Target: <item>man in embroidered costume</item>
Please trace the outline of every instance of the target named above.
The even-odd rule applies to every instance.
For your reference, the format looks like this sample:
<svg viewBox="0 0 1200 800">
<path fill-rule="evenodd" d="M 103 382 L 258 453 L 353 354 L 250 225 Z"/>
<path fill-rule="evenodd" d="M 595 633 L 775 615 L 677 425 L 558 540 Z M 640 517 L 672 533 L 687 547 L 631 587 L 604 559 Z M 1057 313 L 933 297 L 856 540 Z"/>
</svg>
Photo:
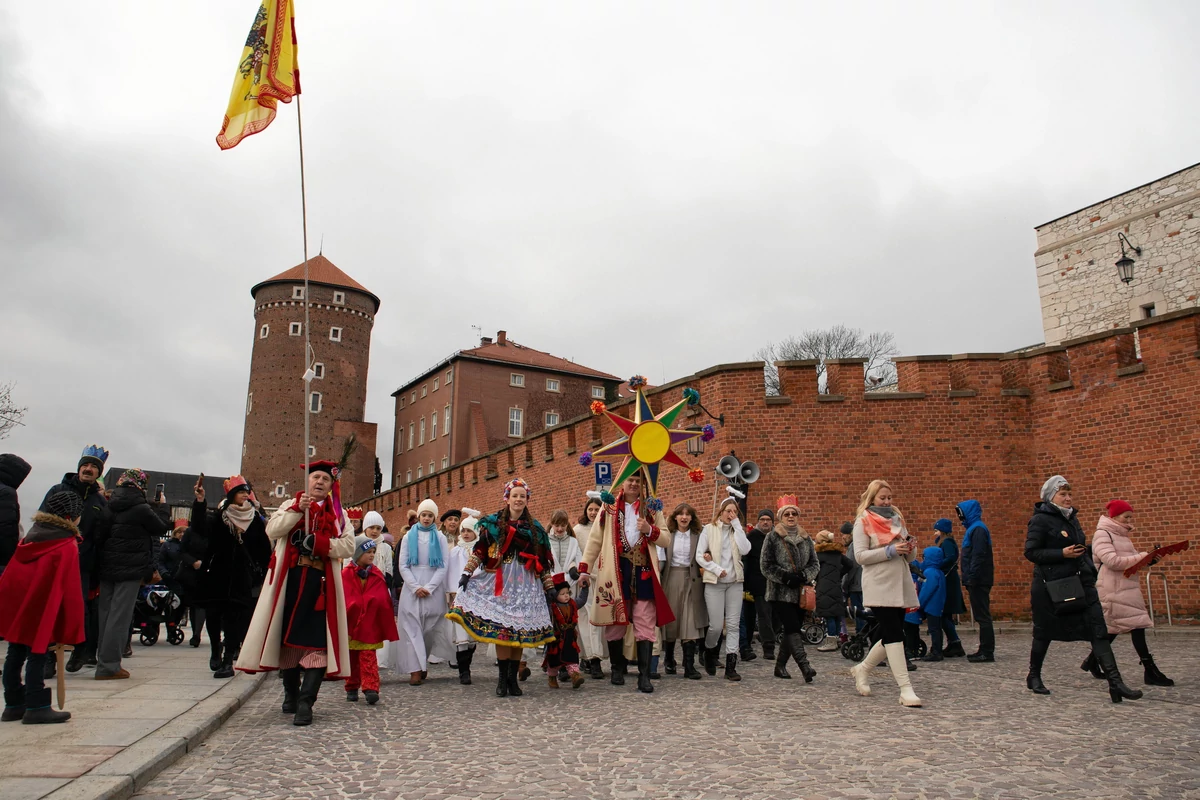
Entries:
<svg viewBox="0 0 1200 800">
<path fill-rule="evenodd" d="M 642 497 L 643 479 L 640 472 L 629 476 L 612 504 L 605 505 L 593 523 L 579 568 L 583 585 L 592 584 L 595 600 L 590 619 L 592 625 L 604 627 L 611 663 L 610 680 L 613 685 L 623 685 L 625 664 L 630 654 L 635 652 L 639 672 L 638 691 L 653 693 L 650 677 L 651 658 L 658 628 L 675 620 L 660 580 L 657 546 L 670 551 L 671 537 L 661 511 L 650 512 L 650 503 Z"/>
<path fill-rule="evenodd" d="M 267 524 L 267 534 L 274 547 L 268 573 L 235 668 L 250 673 L 280 669 L 284 686 L 283 713 L 294 713 L 294 725 L 309 725 L 322 680 L 343 680 L 351 675 L 343 582 L 337 572 L 340 560 L 354 557 L 354 530 L 340 503 L 339 466 L 326 460 L 308 464 L 308 489 L 278 509 Z M 305 530 L 305 513 L 308 517 L 308 534 Z"/>
<path fill-rule="evenodd" d="M 418 506 L 418 522 L 402 538 L 398 545 L 399 570 L 403 580 L 397 615 L 399 638 L 397 671 L 409 674 L 411 686 L 418 686 L 426 679 L 428 662 L 431 657 L 452 662 L 454 654 L 450 627 L 445 618 L 447 607 L 445 583 L 450 549 L 446 537 L 435 528 L 438 510 L 433 500 L 427 498 Z"/>
<path fill-rule="evenodd" d="M 505 506 L 498 512 L 482 518 L 476 526 L 479 537 L 459 578 L 455 605 L 446 616 L 463 627 L 469 636 L 477 641 L 496 645 L 499 673 L 497 697 L 522 696 L 518 678 L 523 649 L 538 647 L 554 640 L 548 604 L 555 598 L 551 567 L 553 560 L 547 535 L 541 525 L 530 515 L 527 506 L 531 490 L 523 480 L 516 478 L 504 487 Z M 472 577 L 478 567 L 483 567 L 482 574 Z"/>
</svg>

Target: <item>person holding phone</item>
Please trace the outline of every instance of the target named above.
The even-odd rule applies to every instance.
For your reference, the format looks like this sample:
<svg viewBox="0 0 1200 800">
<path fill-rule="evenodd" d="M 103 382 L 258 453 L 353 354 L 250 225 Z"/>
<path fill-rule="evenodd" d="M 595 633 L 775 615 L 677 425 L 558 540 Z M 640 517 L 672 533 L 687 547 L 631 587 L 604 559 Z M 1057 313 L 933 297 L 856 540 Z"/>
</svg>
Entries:
<svg viewBox="0 0 1200 800">
<path fill-rule="evenodd" d="M 858 693 L 863 696 L 871 696 L 869 672 L 886 659 L 900 691 L 900 704 L 906 707 L 921 707 L 922 702 L 912 689 L 904 646 L 904 618 L 907 608 L 918 607 L 919 601 L 908 566 L 916 549 L 916 539 L 907 531 L 901 512 L 894 504 L 891 486 L 880 478 L 871 482 L 861 496 L 853 532 L 854 557 L 863 568 L 862 577 L 863 604 L 872 609 L 879 624 L 881 636 L 862 661 L 851 669 Z"/>
<path fill-rule="evenodd" d="M 1051 641 L 1088 641 L 1098 664 L 1108 682 L 1112 702 L 1141 699 L 1143 692 L 1130 689 L 1122 680 L 1107 634 L 1107 628 L 1097 589 L 1097 571 L 1086 546 L 1086 537 L 1078 520 L 1070 483 L 1060 474 L 1046 480 L 1041 490 L 1041 499 L 1028 523 L 1024 554 L 1026 559 L 1034 564 L 1031 594 L 1033 633 L 1027 688 L 1039 696 L 1051 694 L 1042 681 L 1041 671 Z M 1053 600 L 1048 583 L 1076 578 L 1083 591 L 1083 607 L 1077 608 Z"/>
</svg>

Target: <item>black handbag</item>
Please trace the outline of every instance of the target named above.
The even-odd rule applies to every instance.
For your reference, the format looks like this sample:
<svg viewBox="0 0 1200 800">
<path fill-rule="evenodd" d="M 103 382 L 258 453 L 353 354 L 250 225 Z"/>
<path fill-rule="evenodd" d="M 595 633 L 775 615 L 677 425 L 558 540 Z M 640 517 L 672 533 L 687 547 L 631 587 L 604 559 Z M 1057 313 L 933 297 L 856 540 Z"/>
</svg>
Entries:
<svg viewBox="0 0 1200 800">
<path fill-rule="evenodd" d="M 1079 575 L 1072 575 L 1065 578 L 1044 582 L 1052 605 L 1053 613 L 1058 616 L 1072 615 L 1083 612 L 1087 606 L 1087 601 L 1082 583 Z"/>
</svg>

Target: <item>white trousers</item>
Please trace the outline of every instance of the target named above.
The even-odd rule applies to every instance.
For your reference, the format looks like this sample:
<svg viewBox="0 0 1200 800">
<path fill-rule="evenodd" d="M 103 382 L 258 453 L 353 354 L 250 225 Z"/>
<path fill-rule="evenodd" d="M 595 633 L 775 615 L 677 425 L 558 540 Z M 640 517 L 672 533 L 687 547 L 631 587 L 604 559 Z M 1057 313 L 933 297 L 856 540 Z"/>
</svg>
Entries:
<svg viewBox="0 0 1200 800">
<path fill-rule="evenodd" d="M 717 646 L 722 630 L 720 620 L 724 620 L 727 654 L 738 654 L 740 643 L 740 621 L 743 602 L 744 586 L 742 582 L 704 584 L 704 597 L 709 619 L 709 626 L 705 641 L 706 647 L 711 649 Z"/>
</svg>

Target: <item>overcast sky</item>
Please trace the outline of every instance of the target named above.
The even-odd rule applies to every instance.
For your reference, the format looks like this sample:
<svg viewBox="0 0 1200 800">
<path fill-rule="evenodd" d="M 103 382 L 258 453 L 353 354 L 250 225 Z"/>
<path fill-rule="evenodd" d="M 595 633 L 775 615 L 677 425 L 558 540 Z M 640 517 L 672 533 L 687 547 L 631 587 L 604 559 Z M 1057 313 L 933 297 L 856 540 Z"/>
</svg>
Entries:
<svg viewBox="0 0 1200 800">
<path fill-rule="evenodd" d="M 1039 342 L 1042 336 L 1033 259 L 1035 225 L 1197 162 L 1200 3 L 1114 3 L 386 2 L 297 0 L 311 244 L 383 300 L 374 333 L 367 419 L 378 423 L 381 462 L 391 456 L 392 390 L 451 352 L 475 345 L 472 325 L 621 376 L 642 372 L 657 384 L 721 362 L 747 360 L 758 347 L 806 328 L 837 324 L 893 331 L 905 354 L 999 351 Z M 35 465 L 22 496 L 27 513 L 91 441 L 109 447 L 112 465 L 223 475 L 238 469 L 254 323 L 250 286 L 302 261 L 295 104 L 282 108 L 271 128 L 224 153 L 215 143 L 255 0 L 191 3 L 35 3 L 0 0 L 0 382 L 14 381 L 27 423 L 0 445 Z"/>
</svg>

